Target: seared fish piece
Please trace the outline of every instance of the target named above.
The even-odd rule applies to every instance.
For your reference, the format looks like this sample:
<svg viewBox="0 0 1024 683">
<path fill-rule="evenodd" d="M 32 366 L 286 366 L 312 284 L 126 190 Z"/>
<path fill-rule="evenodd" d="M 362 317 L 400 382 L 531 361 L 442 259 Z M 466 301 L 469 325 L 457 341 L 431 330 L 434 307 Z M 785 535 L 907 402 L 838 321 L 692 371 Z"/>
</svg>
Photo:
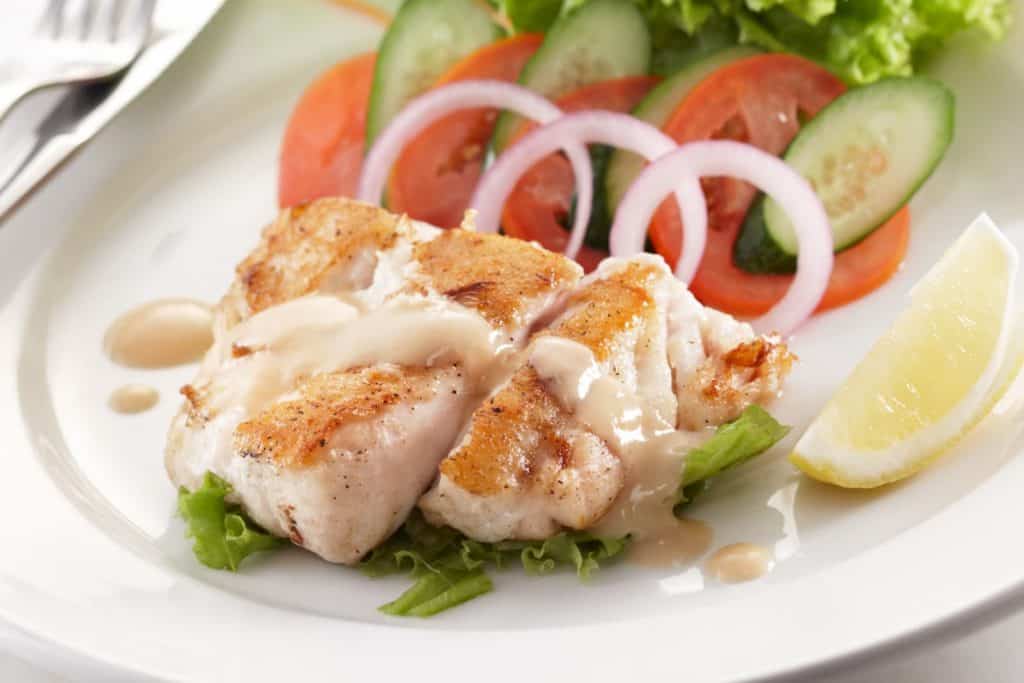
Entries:
<svg viewBox="0 0 1024 683">
<path fill-rule="evenodd" d="M 221 306 L 223 324 L 196 380 L 183 390 L 188 401 L 172 427 L 165 458 L 173 482 L 194 489 L 208 469 L 232 483 L 235 498 L 259 524 L 332 562 L 354 563 L 399 527 L 436 474 L 438 462 L 449 452 L 472 409 L 490 388 L 491 372 L 519 347 L 536 319 L 581 278 L 580 267 L 565 258 L 518 240 L 462 230 L 441 231 L 357 202 L 332 199 L 312 203 L 303 210 L 286 210 L 265 233 L 258 249 L 238 267 L 239 276 Z"/>
<path fill-rule="evenodd" d="M 326 198 L 308 204 L 282 210 L 275 221 L 264 228 L 260 243 L 236 268 L 236 278 L 217 308 L 218 329 L 227 329 L 254 314 L 278 304 L 315 292 L 335 294 L 364 290 L 370 286 L 381 254 L 409 244 L 414 239 L 431 239 L 438 230 L 424 224 L 401 220 L 398 216 L 366 204 L 338 198 Z"/>
<path fill-rule="evenodd" d="M 349 563 L 357 561 L 401 525 L 415 502 L 436 473 L 438 455 L 446 452 L 462 423 L 466 401 L 462 369 L 457 365 L 428 368 L 384 364 L 316 375 L 281 400 L 234 429 L 233 452 L 240 484 L 236 488 L 248 513 L 275 533 L 331 561 Z"/>
<path fill-rule="evenodd" d="M 608 259 L 570 295 L 565 311 L 548 329 L 533 338 L 524 365 L 476 411 L 458 447 L 441 463 L 438 481 L 419 503 L 431 523 L 451 525 L 477 540 L 543 539 L 565 529 L 593 528 L 619 499 L 649 493 L 622 489 L 631 478 L 626 450 L 633 442 L 680 429 L 695 430 L 734 418 L 749 404 L 773 398 L 792 361 L 784 346 L 771 339 L 755 336 L 750 326 L 701 306 L 658 257 L 640 256 L 628 260 Z M 558 358 L 581 357 L 575 373 L 558 371 Z M 610 395 L 605 401 L 581 401 L 579 394 L 599 389 Z M 540 354 L 540 345 L 556 350 L 556 354 Z"/>
<path fill-rule="evenodd" d="M 669 313 L 669 361 L 673 370 L 678 406 L 678 428 L 692 430 L 721 425 L 735 419 L 751 404 L 767 402 L 779 395 L 784 380 L 791 369 L 794 357 L 776 336 L 756 336 L 749 325 L 718 311 L 702 306 L 687 290 L 674 297 Z"/>
<path fill-rule="evenodd" d="M 458 447 L 441 463 L 439 480 L 419 503 L 431 523 L 451 525 L 477 540 L 543 539 L 565 528 L 583 529 L 592 525 L 606 512 L 623 486 L 624 470 L 615 444 L 580 419 L 528 359 L 511 378 L 477 409 Z M 669 430 L 675 422 L 676 404 L 666 357 L 667 313 L 672 277 L 659 259 L 642 257 L 627 261 L 608 260 L 569 297 L 565 310 L 540 337 L 553 336 L 580 344 L 591 352 L 600 373 L 614 378 L 632 393 L 642 399 L 650 415 Z"/>
</svg>

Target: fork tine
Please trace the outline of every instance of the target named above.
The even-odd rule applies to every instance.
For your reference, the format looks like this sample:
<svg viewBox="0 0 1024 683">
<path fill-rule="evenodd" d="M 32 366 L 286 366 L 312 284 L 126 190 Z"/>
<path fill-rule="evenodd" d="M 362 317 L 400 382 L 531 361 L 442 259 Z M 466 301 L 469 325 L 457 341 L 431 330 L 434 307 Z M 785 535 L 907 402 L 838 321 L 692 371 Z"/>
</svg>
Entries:
<svg viewBox="0 0 1024 683">
<path fill-rule="evenodd" d="M 124 0 L 113 0 L 111 10 L 108 29 L 111 42 L 115 42 L 119 36 L 119 28 L 124 12 Z"/>
<path fill-rule="evenodd" d="M 47 35 L 55 37 L 59 35 L 62 29 L 64 8 L 67 0 L 49 0 L 47 7 L 39 21 L 36 30 L 40 35 Z"/>
<path fill-rule="evenodd" d="M 140 33 L 144 40 L 149 33 L 151 26 L 153 13 L 155 8 L 156 0 L 140 0 L 138 5 L 136 14 L 133 20 L 132 30 Z"/>
<path fill-rule="evenodd" d="M 82 40 L 88 39 L 92 25 L 94 21 L 97 10 L 97 0 L 85 0 L 79 16 L 78 38 Z"/>
</svg>

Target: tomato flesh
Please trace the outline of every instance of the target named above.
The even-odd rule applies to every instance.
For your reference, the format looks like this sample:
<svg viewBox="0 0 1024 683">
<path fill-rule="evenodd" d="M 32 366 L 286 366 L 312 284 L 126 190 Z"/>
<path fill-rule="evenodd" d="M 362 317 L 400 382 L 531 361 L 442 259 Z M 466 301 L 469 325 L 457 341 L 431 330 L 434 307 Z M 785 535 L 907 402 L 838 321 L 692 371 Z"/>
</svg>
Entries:
<svg viewBox="0 0 1024 683">
<path fill-rule="evenodd" d="M 406 146 L 395 165 L 388 184 L 387 201 L 389 208 L 441 227 L 454 227 L 459 225 L 482 172 L 487 146 L 497 119 L 497 110 L 486 108 L 457 111 L 433 123 Z M 541 34 L 527 34 L 507 39 L 481 48 L 457 63 L 438 80 L 437 86 L 468 79 L 488 79 L 512 82 L 518 79 L 519 73 L 544 39 Z"/>
<path fill-rule="evenodd" d="M 506 234 L 524 239 L 538 242 L 552 251 L 563 252 L 568 242 L 569 233 L 563 226 L 570 212 L 575 182 L 571 166 L 562 154 L 554 154 L 537 163 L 520 180 L 503 208 L 502 223 Z M 630 112 L 658 82 L 657 78 L 646 76 L 635 76 L 591 84 L 559 98 L 556 103 L 563 111 L 570 112 L 597 109 L 619 112 Z M 601 260 L 608 255 L 606 251 L 584 245 L 575 259 L 588 271 L 593 270 Z M 517 137 L 531 129 L 534 124 L 527 124 L 517 133 Z"/>
<path fill-rule="evenodd" d="M 800 121 L 813 116 L 846 90 L 844 84 L 828 71 L 807 60 L 792 55 L 772 54 L 750 57 L 722 68 L 700 83 L 680 103 L 663 129 L 679 143 L 711 139 L 730 139 L 752 144 L 774 155 L 781 155 L 799 130 Z M 690 290 L 705 304 L 735 315 L 753 316 L 763 314 L 782 298 L 793 279 L 791 275 L 765 275 L 748 273 L 735 265 L 731 254 L 743 221 L 758 191 L 753 186 L 733 178 L 704 178 L 701 182 L 709 209 L 709 232 L 706 250 Z M 841 305 L 865 295 L 885 282 L 897 269 L 906 251 L 909 235 L 909 211 L 903 210 L 861 243 L 837 255 L 828 290 L 819 306 L 819 311 Z M 650 236 L 657 251 L 672 265 L 679 260 L 683 229 L 677 207 L 668 200 L 660 206 L 651 223 Z"/>
<path fill-rule="evenodd" d="M 304 92 L 289 119 L 283 139 L 280 156 L 278 184 L 278 202 L 281 207 L 293 206 L 326 196 L 352 196 L 356 192 L 363 159 L 366 119 L 376 53 L 367 53 L 333 66 L 317 78 Z"/>
</svg>

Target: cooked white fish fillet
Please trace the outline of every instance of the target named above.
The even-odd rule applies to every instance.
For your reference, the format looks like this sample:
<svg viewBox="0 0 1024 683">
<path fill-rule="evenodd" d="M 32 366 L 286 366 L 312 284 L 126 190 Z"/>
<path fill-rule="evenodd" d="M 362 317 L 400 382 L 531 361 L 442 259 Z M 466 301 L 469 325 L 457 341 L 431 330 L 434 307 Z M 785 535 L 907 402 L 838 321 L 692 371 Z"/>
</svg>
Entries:
<svg viewBox="0 0 1024 683">
<path fill-rule="evenodd" d="M 260 246 L 238 267 L 238 277 L 218 309 L 215 342 L 194 382 L 183 389 L 187 402 L 171 426 L 166 453 L 167 472 L 174 483 L 193 490 L 209 470 L 231 483 L 234 497 L 261 526 L 334 562 L 354 563 L 398 528 L 435 476 L 438 462 L 448 453 L 467 417 L 494 380 L 491 373 L 523 343 L 536 319 L 581 278 L 579 266 L 563 257 L 518 240 L 462 230 L 441 231 L 354 201 L 332 199 L 285 211 L 264 233 Z"/>
<path fill-rule="evenodd" d="M 775 336 L 756 336 L 750 326 L 716 310 L 702 306 L 688 291 L 674 297 L 669 312 L 668 358 L 672 368 L 678 404 L 677 428 L 690 430 L 719 425 L 735 419 L 751 404 L 769 401 L 781 392 L 783 381 L 790 371 L 794 357 Z"/>
<path fill-rule="evenodd" d="M 263 233 L 259 246 L 238 266 L 237 277 L 216 311 L 215 341 L 193 382 L 182 389 L 187 401 L 171 426 L 166 453 L 166 467 L 173 483 L 194 490 L 209 470 L 232 484 L 233 497 L 261 526 L 333 562 L 354 564 L 400 526 L 417 502 L 431 522 L 452 526 L 481 541 L 545 538 L 562 530 L 593 528 L 629 491 L 627 443 L 646 435 L 716 426 L 777 393 L 792 360 L 783 344 L 754 334 L 749 326 L 700 305 L 657 256 L 610 259 L 585 280 L 575 262 L 523 241 L 461 229 L 445 231 L 351 200 L 326 199 L 285 211 Z M 590 388 L 588 403 L 576 395 L 584 377 Z"/>
<path fill-rule="evenodd" d="M 614 389 L 608 404 L 634 402 L 647 422 L 629 424 L 628 410 L 615 415 L 593 415 L 593 404 L 579 402 L 575 387 L 553 386 L 562 372 L 551 372 L 552 357 L 528 353 L 520 369 L 473 413 L 468 429 L 453 452 L 441 463 L 438 481 L 419 503 L 429 522 L 451 526 L 478 540 L 543 539 L 565 528 L 582 529 L 593 527 L 620 497 L 634 494 L 624 487 L 623 447 L 632 439 L 677 429 L 695 429 L 733 419 L 748 405 L 774 396 L 792 361 L 785 347 L 770 339 L 755 336 L 750 326 L 701 306 L 671 274 L 661 258 L 640 255 L 628 260 L 608 259 L 569 296 L 565 310 L 549 328 L 532 339 L 531 350 L 556 338 L 565 342 L 555 351 L 567 356 L 582 350 L 585 362 Z M 568 374 L 572 385 L 581 375 Z"/>
</svg>

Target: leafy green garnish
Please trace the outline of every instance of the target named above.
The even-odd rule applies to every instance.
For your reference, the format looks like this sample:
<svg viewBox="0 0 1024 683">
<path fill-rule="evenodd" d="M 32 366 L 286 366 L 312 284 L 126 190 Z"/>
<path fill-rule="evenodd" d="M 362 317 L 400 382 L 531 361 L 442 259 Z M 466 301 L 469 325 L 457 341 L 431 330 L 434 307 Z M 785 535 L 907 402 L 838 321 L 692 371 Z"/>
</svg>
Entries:
<svg viewBox="0 0 1024 683">
<path fill-rule="evenodd" d="M 485 570 L 489 564 L 498 569 L 518 560 L 527 573 L 534 575 L 547 574 L 559 566 L 572 567 L 583 581 L 589 579 L 602 562 L 621 554 L 627 546 L 628 538 L 601 538 L 585 532 L 564 532 L 543 541 L 511 541 L 488 543 L 475 541 L 448 527 L 435 527 L 427 523 L 419 511 L 413 511 L 403 526 L 385 542 L 372 551 L 359 565 L 364 574 L 375 577 L 406 571 L 417 581 L 398 598 L 380 608 L 382 612 L 393 615 L 426 617 L 451 608 L 492 590 L 493 585 Z M 235 571 L 248 554 L 279 547 L 284 541 L 263 531 L 244 515 L 239 506 L 227 503 L 225 498 L 233 491 L 229 483 L 207 471 L 200 488 L 193 492 L 179 488 L 178 509 L 187 524 L 187 536 L 194 539 L 193 552 L 201 563 L 211 568 Z"/>
<path fill-rule="evenodd" d="M 561 533 L 543 541 L 506 541 L 491 546 L 501 553 L 518 553 L 519 559 L 526 572 L 532 575 L 544 575 L 554 570 L 557 566 L 564 565 L 573 567 L 581 580 L 588 580 L 594 572 L 598 570 L 602 561 L 615 557 L 623 553 L 628 545 L 628 537 L 599 537 L 583 531 L 574 531 Z"/>
<path fill-rule="evenodd" d="M 421 575 L 413 586 L 402 594 L 398 599 L 379 608 L 384 613 L 394 616 L 407 616 L 428 617 L 461 604 L 493 590 L 493 585 L 490 579 L 482 569 L 473 572 L 463 573 L 456 572 L 428 573 Z"/>
<path fill-rule="evenodd" d="M 751 405 L 735 420 L 719 427 L 711 438 L 699 447 L 690 451 L 685 459 L 675 510 L 677 511 L 706 489 L 709 479 L 725 470 L 751 459 L 767 450 L 786 435 L 790 428 L 779 423 L 764 409 L 756 405 Z"/>
<path fill-rule="evenodd" d="M 645 12 L 653 37 L 655 71 L 661 73 L 679 63 L 682 55 L 701 53 L 703 42 L 739 41 L 771 50 L 798 53 L 821 63 L 854 84 L 869 83 L 884 77 L 907 75 L 954 34 L 971 29 L 997 41 L 1005 35 L 1011 22 L 1011 0 L 632 0 Z M 547 27 L 557 16 L 584 4 L 584 0 L 501 0 L 497 3 L 518 31 L 537 31 Z"/>
<path fill-rule="evenodd" d="M 416 582 L 398 598 L 380 608 L 383 613 L 399 616 L 429 616 L 453 607 L 492 590 L 493 585 L 485 572 L 487 565 L 501 568 L 517 560 L 530 575 L 546 575 L 559 566 L 571 566 L 582 580 L 586 580 L 600 567 L 600 563 L 621 554 L 627 546 L 628 538 L 600 538 L 586 532 L 564 532 L 543 541 L 507 541 L 495 543 L 483 543 L 469 539 L 452 528 L 430 526 L 418 511 L 414 511 L 404 525 L 387 541 L 369 554 L 359 567 L 369 576 L 379 576 L 407 570 Z"/>
<path fill-rule="evenodd" d="M 194 539 L 193 552 L 199 561 L 210 568 L 237 571 L 240 564 L 249 554 L 278 547 L 283 541 L 264 532 L 244 516 L 239 506 L 226 503 L 225 498 L 233 489 L 227 482 L 207 471 L 200 488 L 193 492 L 181 487 L 178 494 L 178 511 L 187 523 L 187 536 Z"/>
</svg>

